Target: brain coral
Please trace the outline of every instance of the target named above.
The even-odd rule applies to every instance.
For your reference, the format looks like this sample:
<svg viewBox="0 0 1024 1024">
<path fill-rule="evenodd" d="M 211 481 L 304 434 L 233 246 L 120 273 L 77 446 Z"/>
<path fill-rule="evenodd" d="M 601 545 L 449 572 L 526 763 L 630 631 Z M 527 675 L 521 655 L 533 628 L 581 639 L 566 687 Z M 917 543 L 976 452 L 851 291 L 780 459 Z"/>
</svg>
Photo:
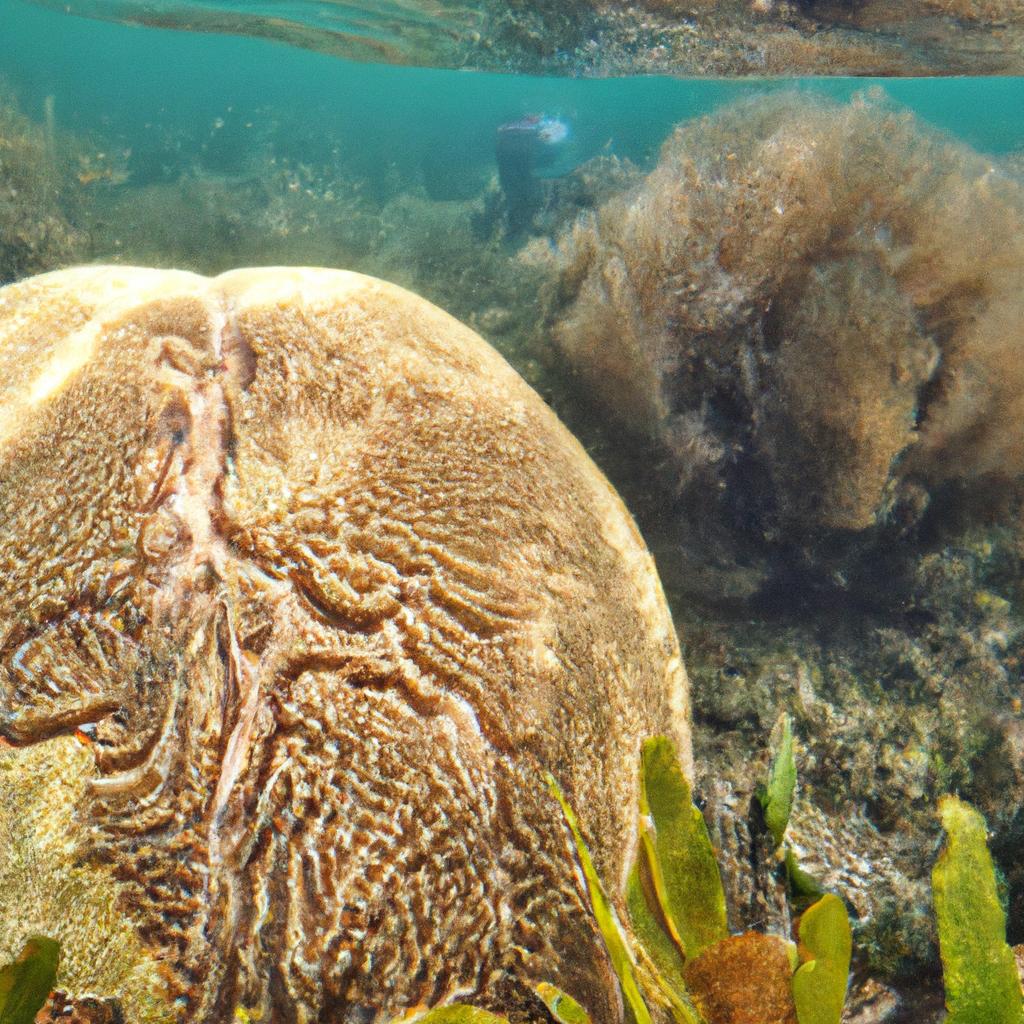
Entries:
<svg viewBox="0 0 1024 1024">
<path fill-rule="evenodd" d="M 646 181 L 582 219 L 562 237 L 555 255 L 560 284 L 553 321 L 555 337 L 572 366 L 608 410 L 665 446 L 680 489 L 708 521 L 727 522 L 762 545 L 779 537 L 812 538 L 917 522 L 939 490 L 967 482 L 1020 477 L 1024 463 L 1024 187 L 994 162 L 868 95 L 843 106 L 805 96 L 784 95 L 753 100 L 675 130 Z"/>
<path fill-rule="evenodd" d="M 542 781 L 552 771 L 578 809 L 597 864 L 619 899 L 634 838 L 638 749 L 642 736 L 667 731 L 689 758 L 685 673 L 653 565 L 619 499 L 552 413 L 483 341 L 443 312 L 399 288 L 360 275 L 318 270 L 245 270 L 211 280 L 180 272 L 86 267 L 31 279 L 0 291 L 0 731 L 18 750 L 3 755 L 8 814 L 19 760 L 41 749 L 77 781 L 51 811 L 28 795 L 40 834 L 59 829 L 76 871 L 134 926 L 166 1000 L 183 1021 L 230 1021 L 238 1009 L 261 1021 L 370 1021 L 457 997 L 509 1010 L 533 981 L 548 979 L 578 996 L 601 1021 L 621 1019 L 621 1004 L 591 916 L 561 814 Z M 76 945 L 84 927 L 65 907 L 27 909 L 24 890 L 0 896 L 0 934 L 15 947 L 28 922 Z M 124 997 L 124 968 L 101 956 L 72 958 L 68 989 Z M 121 925 L 109 927 L 122 957 L 133 948 Z"/>
</svg>

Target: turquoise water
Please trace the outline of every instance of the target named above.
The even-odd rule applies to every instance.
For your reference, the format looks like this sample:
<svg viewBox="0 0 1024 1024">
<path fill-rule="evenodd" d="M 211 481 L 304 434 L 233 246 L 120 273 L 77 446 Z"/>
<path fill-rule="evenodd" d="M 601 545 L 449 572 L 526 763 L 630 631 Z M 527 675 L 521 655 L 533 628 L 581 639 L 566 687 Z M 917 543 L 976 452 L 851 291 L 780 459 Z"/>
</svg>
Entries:
<svg viewBox="0 0 1024 1024">
<path fill-rule="evenodd" d="M 272 123 L 279 150 L 311 161 L 340 156 L 354 172 L 373 177 L 391 167 L 402 179 L 427 174 L 440 193 L 463 194 L 494 170 L 494 128 L 504 121 L 537 111 L 558 114 L 573 123 L 573 140 L 563 165 L 607 151 L 647 165 L 674 124 L 746 95 L 795 86 L 842 99 L 875 85 L 934 125 L 951 132 L 982 151 L 997 154 L 1024 148 L 1024 78 L 932 79 L 824 79 L 781 81 L 646 78 L 579 80 L 490 74 L 355 63 L 257 39 L 130 27 L 69 16 L 17 0 L 0 0 L 0 77 L 12 87 L 22 109 L 41 120 L 45 96 L 54 96 L 56 126 L 82 133 L 94 132 L 133 149 L 131 168 L 137 183 L 192 151 L 203 151 L 211 169 L 228 171 L 241 162 L 252 134 Z"/>
<path fill-rule="evenodd" d="M 883 1024 L 936 1024 L 941 1004 L 924 877 L 939 841 L 932 807 L 953 790 L 985 809 L 1009 896 L 1011 941 L 1024 941 L 1024 536 L 1019 529 L 1024 501 L 1024 306 L 1024 78 L 734 79 L 532 77 L 354 61 L 257 37 L 140 27 L 66 14 L 57 3 L 0 0 L 0 283 L 71 263 L 116 260 L 217 272 L 245 264 L 315 264 L 361 270 L 412 288 L 468 323 L 502 352 L 563 418 L 622 494 L 654 554 L 676 618 L 693 687 L 697 763 L 705 773 L 708 820 L 754 828 L 745 818 L 780 711 L 795 715 L 801 746 L 801 797 L 814 812 L 803 849 L 817 878 L 857 907 L 858 955 L 869 977 L 898 978 L 905 1014 Z M 541 175 L 516 232 L 511 194 L 497 176 L 496 129 L 539 112 L 565 120 L 570 136 Z M 272 17 L 300 9 L 310 30 L 387 30 L 359 22 L 363 6 L 301 4 L 208 2 L 193 7 Z M 678 135 L 647 180 L 673 127 L 740 101 L 790 90 L 810 101 L 754 103 Z M 169 5 L 96 0 L 96 9 L 161 13 Z M 742 926 L 763 927 L 762 904 L 751 898 Z M 398 1 L 392 11 L 415 20 L 426 4 Z M 890 110 L 910 110 L 930 131 Z"/>
</svg>

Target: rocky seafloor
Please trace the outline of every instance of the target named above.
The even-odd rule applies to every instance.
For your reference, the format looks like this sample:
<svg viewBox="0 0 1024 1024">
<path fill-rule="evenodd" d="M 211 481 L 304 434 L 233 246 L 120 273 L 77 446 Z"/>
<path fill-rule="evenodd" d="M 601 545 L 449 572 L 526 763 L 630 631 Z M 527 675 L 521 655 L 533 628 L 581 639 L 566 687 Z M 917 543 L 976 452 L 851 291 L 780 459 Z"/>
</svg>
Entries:
<svg viewBox="0 0 1024 1024">
<path fill-rule="evenodd" d="M 54 133 L 20 115 L 8 100 L 0 109 L 0 281 L 74 263 L 110 260 L 216 272 L 235 265 L 293 263 L 349 267 L 409 286 L 472 326 L 497 347 L 560 413 L 622 493 L 658 560 L 692 679 L 698 795 L 724 860 L 732 926 L 787 929 L 775 870 L 759 861 L 753 791 L 767 771 L 771 735 L 783 710 L 795 718 L 800 778 L 792 839 L 805 870 L 847 900 L 855 925 L 855 1022 L 939 1020 L 942 1005 L 928 875 L 941 841 L 935 800 L 954 791 L 984 811 L 1007 893 L 1010 943 L 1024 943 L 1024 603 L 1020 511 L 1023 492 L 1024 182 L 1020 157 L 995 160 L 935 132 L 875 94 L 839 106 L 792 95 L 748 101 L 677 129 L 651 172 L 605 156 L 543 186 L 543 197 L 523 238 L 507 238 L 497 183 L 464 200 L 433 200 L 423 183 L 400 181 L 382 192 L 333 168 L 298 164 L 255 146 L 248 165 L 227 175 L 184 161 L 161 179 L 135 184 L 116 146 Z"/>
</svg>

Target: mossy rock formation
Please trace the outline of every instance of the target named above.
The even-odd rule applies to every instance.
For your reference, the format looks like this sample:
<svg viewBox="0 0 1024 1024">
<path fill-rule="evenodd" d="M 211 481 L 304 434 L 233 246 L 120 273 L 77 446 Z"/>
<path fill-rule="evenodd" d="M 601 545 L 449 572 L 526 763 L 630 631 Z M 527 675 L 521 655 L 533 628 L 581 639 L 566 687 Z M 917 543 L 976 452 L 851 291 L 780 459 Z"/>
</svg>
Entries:
<svg viewBox="0 0 1024 1024">
<path fill-rule="evenodd" d="M 41 749 L 73 777 L 71 801 L 33 802 L 41 834 L 51 823 L 69 857 L 135 929 L 141 945 L 111 922 L 117 943 L 182 1021 L 229 1021 L 237 1009 L 263 1021 L 385 1020 L 413 1007 L 457 998 L 508 1011 L 541 979 L 578 997 L 600 1022 L 623 1014 L 559 808 L 541 780 L 550 770 L 576 808 L 599 870 L 619 905 L 635 840 L 638 750 L 643 736 L 666 732 L 689 759 L 687 688 L 676 639 L 651 559 L 618 497 L 546 406 L 478 336 L 427 302 L 384 282 L 345 272 L 303 269 L 238 270 L 212 280 L 181 272 L 99 267 L 48 274 L 0 290 L 0 733 L 19 749 L 4 754 L 4 785 L 16 795 L 19 760 L 30 773 Z M 15 946 L 24 921 L 74 945 L 59 899 L 43 921 L 12 884 L 0 898 L 0 932 Z M 69 991 L 127 998 L 124 963 L 74 958 L 77 975 L 58 979 Z"/>
<path fill-rule="evenodd" d="M 891 586 L 899 553 L 961 519 L 988 518 L 1024 480 L 1022 333 L 1024 306 L 1024 184 L 996 161 L 936 131 L 871 90 L 842 105 L 789 94 L 752 100 L 680 126 L 664 145 L 659 163 L 643 182 L 578 219 L 553 251 L 545 241 L 534 243 L 528 257 L 557 271 L 551 330 L 566 360 L 607 415 L 655 445 L 663 467 L 660 485 L 678 515 L 684 554 L 696 567 L 680 585 L 712 599 L 768 594 L 849 589 L 872 595 Z"/>
</svg>

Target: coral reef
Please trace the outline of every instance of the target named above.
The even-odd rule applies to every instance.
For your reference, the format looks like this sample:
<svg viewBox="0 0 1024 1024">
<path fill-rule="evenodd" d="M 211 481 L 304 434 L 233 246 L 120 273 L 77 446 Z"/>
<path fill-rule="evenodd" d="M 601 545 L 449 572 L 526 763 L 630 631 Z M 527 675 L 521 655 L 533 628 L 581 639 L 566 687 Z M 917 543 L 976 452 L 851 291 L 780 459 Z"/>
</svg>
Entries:
<svg viewBox="0 0 1024 1024">
<path fill-rule="evenodd" d="M 523 258 L 560 271 L 550 296 L 553 329 L 581 395 L 595 398 L 599 413 L 569 415 L 637 514 L 668 586 L 694 685 L 698 785 L 720 850 L 734 929 L 770 920 L 785 935 L 788 921 L 751 801 L 768 768 L 758 754 L 782 707 L 794 713 L 801 741 L 801 797 L 790 837 L 810 875 L 843 895 L 856 914 L 859 1020 L 941 1019 L 937 958 L 922 849 L 935 849 L 940 837 L 931 808 L 942 793 L 959 791 L 983 810 L 993 830 L 992 850 L 1007 880 L 1011 942 L 1024 935 L 1024 745 L 1019 679 L 1024 622 L 1021 585 L 1022 362 L 1024 339 L 1024 192 L 1016 167 L 972 152 L 869 94 L 844 107 L 801 96 L 761 98 L 678 129 L 649 178 L 579 219 L 556 249 L 536 241 Z M 632 432 L 617 439 L 601 416 Z"/>
<path fill-rule="evenodd" d="M 579 809 L 581 827 L 619 913 L 637 832 L 638 746 L 646 735 L 667 733 L 692 772 L 686 675 L 654 566 L 621 502 L 575 440 L 495 351 L 458 321 L 401 288 L 346 271 L 270 269 L 232 272 L 212 280 L 178 271 L 92 266 L 27 279 L 0 292 L 0 507 L 11 511 L 0 523 L 0 733 L 29 759 L 79 729 L 95 757 L 78 761 L 72 856 L 103 876 L 160 969 L 180 1020 L 220 1024 L 243 1012 L 261 1020 L 386 1019 L 461 995 L 495 1009 L 534 999 L 532 984 L 546 980 L 579 997 L 602 1023 L 621 1020 L 621 1007 L 554 797 L 540 783 L 549 771 Z M 65 925 L 61 900 L 44 934 Z"/>
<path fill-rule="evenodd" d="M 0 89 L 0 285 L 34 273 L 55 268 L 81 259 L 85 251 L 85 237 L 74 225 L 67 209 L 68 190 L 64 186 L 60 169 L 63 162 L 56 152 L 57 143 L 52 130 L 35 124 L 21 114 L 10 97 Z"/>
<path fill-rule="evenodd" d="M 644 183 L 582 218 L 561 239 L 556 253 L 537 243 L 527 258 L 558 267 L 552 331 L 568 363 L 606 410 L 635 433 L 652 439 L 671 465 L 679 516 L 703 551 L 709 547 L 736 570 L 737 589 L 749 592 L 793 571 L 818 571 L 840 579 L 928 522 L 930 501 L 964 509 L 978 493 L 1010 490 L 1024 471 L 1024 363 L 1017 357 L 1024 339 L 1024 186 L 997 165 L 867 94 L 842 107 L 793 95 L 751 101 L 676 130 Z"/>
<path fill-rule="evenodd" d="M 1024 722 L 1018 682 L 1024 647 L 1024 617 L 1020 613 L 1020 546 L 1013 530 L 986 531 L 921 558 L 909 604 L 901 615 L 877 615 L 856 607 L 823 608 L 813 623 L 748 616 L 729 620 L 677 599 L 688 668 L 693 682 L 697 787 L 706 802 L 716 846 L 723 851 L 722 864 L 734 929 L 770 919 L 785 933 L 785 911 L 751 804 L 757 783 L 768 774 L 762 743 L 782 706 L 794 715 L 799 742 L 799 793 L 788 836 L 802 866 L 817 882 L 842 895 L 854 912 L 857 979 L 887 979 L 886 1001 L 914 1020 L 931 1020 L 929 1005 L 940 1007 L 935 929 L 929 913 L 928 871 L 941 837 L 933 809 L 942 793 L 959 792 L 983 810 L 993 831 L 992 850 L 1007 882 L 1011 942 L 1019 942 L 1024 928 L 1024 894 L 1020 810 L 1024 803 Z"/>
<path fill-rule="evenodd" d="M 791 924 L 772 850 L 751 803 L 768 770 L 762 749 L 782 707 L 793 712 L 799 744 L 800 794 L 788 835 L 806 870 L 848 900 L 857 933 L 852 1022 L 941 1019 L 941 991 L 925 873 L 940 840 L 931 806 L 945 792 L 957 790 L 983 810 L 992 828 L 992 852 L 1006 880 L 1011 942 L 1024 942 L 1024 725 L 1019 680 L 1024 656 L 1021 409 L 1024 242 L 1020 154 L 998 161 L 972 152 L 869 94 L 841 107 L 807 95 L 762 98 L 678 128 L 651 175 L 606 155 L 560 180 L 543 181 L 543 200 L 527 231 L 537 240 L 518 256 L 502 231 L 497 182 L 479 182 L 461 198 L 437 199 L 427 177 L 367 179 L 334 153 L 320 163 L 284 155 L 270 121 L 251 145 L 194 154 L 181 138 L 123 168 L 111 164 L 109 141 L 30 171 L 32 201 L 65 217 L 87 258 L 174 265 L 210 273 L 248 262 L 346 265 L 395 280 L 441 304 L 492 341 L 563 416 L 623 492 L 659 562 L 695 678 L 698 791 L 722 860 L 732 930 L 756 927 L 787 935 Z M 33 161 L 46 156 L 44 131 L 13 115 L 17 139 L 34 138 Z M 56 265 L 70 257 L 59 245 L 36 247 L 30 267 Z"/>
</svg>

